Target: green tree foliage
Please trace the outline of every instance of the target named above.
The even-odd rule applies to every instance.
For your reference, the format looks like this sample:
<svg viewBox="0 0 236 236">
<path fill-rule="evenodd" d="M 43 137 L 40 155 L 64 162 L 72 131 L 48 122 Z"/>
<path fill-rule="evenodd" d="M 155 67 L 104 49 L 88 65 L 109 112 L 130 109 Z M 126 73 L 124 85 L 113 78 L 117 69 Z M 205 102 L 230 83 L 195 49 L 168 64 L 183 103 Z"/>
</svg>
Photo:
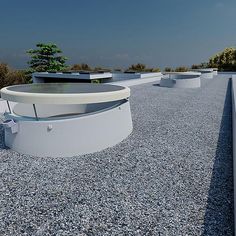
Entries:
<svg viewBox="0 0 236 236">
<path fill-rule="evenodd" d="M 213 68 L 217 68 L 221 71 L 236 71 L 236 48 L 232 47 L 228 48 L 226 48 L 221 52 L 213 56 L 209 59 L 208 66 Z"/>
<path fill-rule="evenodd" d="M 188 68 L 183 66 L 179 66 L 181 67 L 176 67 L 175 70 L 175 72 L 187 72 L 188 70 Z"/>
<path fill-rule="evenodd" d="M 0 88 L 7 86 L 18 84 L 30 83 L 29 82 L 29 80 L 25 72 L 26 71 L 20 70 L 15 70 L 11 69 L 8 65 L 4 63 L 0 63 Z"/>
<path fill-rule="evenodd" d="M 56 44 L 48 43 L 50 44 L 39 43 L 36 45 L 37 49 L 31 49 L 26 52 L 31 56 L 31 60 L 28 63 L 33 71 L 43 72 L 44 71 L 61 71 L 65 69 L 66 69 L 65 61 L 68 59 L 60 54 L 63 52 L 58 48 Z"/>
</svg>

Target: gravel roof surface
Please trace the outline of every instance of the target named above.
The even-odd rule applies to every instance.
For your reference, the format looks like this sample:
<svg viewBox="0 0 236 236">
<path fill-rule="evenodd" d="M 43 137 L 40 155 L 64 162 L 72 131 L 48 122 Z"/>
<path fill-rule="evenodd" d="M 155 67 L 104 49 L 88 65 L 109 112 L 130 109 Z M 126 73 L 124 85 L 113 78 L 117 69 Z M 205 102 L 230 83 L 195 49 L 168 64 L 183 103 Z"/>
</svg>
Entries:
<svg viewBox="0 0 236 236">
<path fill-rule="evenodd" d="M 97 153 L 71 158 L 41 158 L 22 155 L 4 148 L 2 127 L 0 138 L 0 235 L 136 235 L 233 235 L 233 208 L 231 110 L 230 83 L 226 76 L 221 75 L 211 80 L 202 80 L 202 87 L 198 89 L 178 89 L 162 88 L 152 83 L 132 87 L 130 99 L 134 129 L 132 134 L 125 140 L 116 146 Z"/>
</svg>

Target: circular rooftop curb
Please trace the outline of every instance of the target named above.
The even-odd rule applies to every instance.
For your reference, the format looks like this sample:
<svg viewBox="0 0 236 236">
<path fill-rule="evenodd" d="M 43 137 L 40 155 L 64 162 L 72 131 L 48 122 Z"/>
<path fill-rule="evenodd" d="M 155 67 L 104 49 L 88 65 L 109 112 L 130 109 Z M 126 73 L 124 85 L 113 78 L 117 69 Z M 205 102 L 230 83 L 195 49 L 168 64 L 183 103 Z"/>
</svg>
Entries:
<svg viewBox="0 0 236 236">
<path fill-rule="evenodd" d="M 20 153 L 43 157 L 67 157 L 74 156 L 96 152 L 115 145 L 122 141 L 131 133 L 133 128 L 129 100 L 130 92 L 130 88 L 115 85 L 75 84 L 49 84 L 44 84 L 19 85 L 3 88 L 1 91 L 2 98 L 6 100 L 9 107 L 9 113 L 5 113 L 5 121 L 2 123 L 5 130 L 5 145 Z M 19 103 L 12 108 L 7 101 L 11 101 Z"/>
<path fill-rule="evenodd" d="M 193 72 L 169 72 L 164 74 L 166 75 L 161 79 L 160 84 L 161 87 L 178 88 L 198 88 L 201 86 L 201 82 L 200 79 L 201 73 Z"/>
<path fill-rule="evenodd" d="M 5 100 L 21 103 L 40 104 L 86 104 L 106 102 L 116 101 L 130 97 L 130 88 L 116 85 L 102 84 L 93 84 L 71 83 L 46 83 L 44 84 L 31 84 L 17 85 L 6 87 L 1 89 L 1 97 Z"/>
<path fill-rule="evenodd" d="M 213 68 L 205 68 L 203 69 L 193 69 L 192 71 L 196 72 L 200 72 L 201 74 L 201 78 L 204 79 L 212 79 L 214 75 L 214 73 L 215 73 Z"/>
</svg>

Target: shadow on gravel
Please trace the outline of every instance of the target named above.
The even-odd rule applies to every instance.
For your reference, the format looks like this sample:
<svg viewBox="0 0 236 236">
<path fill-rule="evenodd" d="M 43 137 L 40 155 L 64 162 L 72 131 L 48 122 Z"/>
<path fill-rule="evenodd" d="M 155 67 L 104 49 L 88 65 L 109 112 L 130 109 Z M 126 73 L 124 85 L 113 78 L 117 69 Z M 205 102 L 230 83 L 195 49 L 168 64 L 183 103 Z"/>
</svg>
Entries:
<svg viewBox="0 0 236 236">
<path fill-rule="evenodd" d="M 0 149 L 9 149 L 5 146 L 4 137 L 4 130 L 3 125 L 0 124 Z"/>
<path fill-rule="evenodd" d="M 153 84 L 153 86 L 157 86 L 160 87 L 160 84 Z"/>
<path fill-rule="evenodd" d="M 233 235 L 234 231 L 234 225 L 233 202 L 233 174 L 232 141 L 232 134 L 231 132 L 232 128 L 231 107 L 232 109 L 231 98 L 231 80 L 229 80 L 227 88 L 222 119 L 221 124 L 215 159 L 213 169 L 210 187 L 209 191 L 206 211 L 204 219 L 204 230 L 203 234 L 208 236 L 212 235 L 217 236 L 224 235 Z"/>
</svg>

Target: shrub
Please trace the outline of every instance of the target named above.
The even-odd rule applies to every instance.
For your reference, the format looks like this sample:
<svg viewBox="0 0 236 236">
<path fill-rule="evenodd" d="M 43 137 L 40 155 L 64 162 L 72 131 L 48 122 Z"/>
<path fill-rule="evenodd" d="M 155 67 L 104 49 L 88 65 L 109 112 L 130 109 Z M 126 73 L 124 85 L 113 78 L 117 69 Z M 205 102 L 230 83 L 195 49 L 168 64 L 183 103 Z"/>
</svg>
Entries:
<svg viewBox="0 0 236 236">
<path fill-rule="evenodd" d="M 101 83 L 101 80 L 97 79 L 93 80 L 92 79 L 91 83 L 97 84 Z"/>
<path fill-rule="evenodd" d="M 136 63 L 138 64 L 134 64 L 129 67 L 127 71 L 131 71 L 144 72 L 147 68 L 145 67 L 147 66 L 141 63 Z"/>
<path fill-rule="evenodd" d="M 80 64 L 74 64 L 71 68 L 72 71 L 92 71 L 92 69 L 88 64 L 84 63 Z"/>
<path fill-rule="evenodd" d="M 191 69 L 199 69 L 201 67 L 199 65 L 195 64 L 194 63 L 191 67 Z"/>
<path fill-rule="evenodd" d="M 81 65 L 79 64 L 74 64 L 70 69 L 74 71 L 78 71 L 82 70 L 81 67 Z"/>
<path fill-rule="evenodd" d="M 167 67 L 163 70 L 166 72 L 172 72 L 174 70 L 170 67 Z"/>
<path fill-rule="evenodd" d="M 188 68 L 183 66 L 179 66 L 181 67 L 176 67 L 175 72 L 187 72 L 188 70 Z"/>
<path fill-rule="evenodd" d="M 12 85 L 28 83 L 30 82 L 28 77 L 26 71 L 22 70 L 14 70 L 10 68 L 9 67 L 8 65 L 4 63 L 0 63 L 0 88 L 1 88 Z"/>
<path fill-rule="evenodd" d="M 160 68 L 147 68 L 145 64 L 139 63 L 135 64 L 134 64 L 129 67 L 126 71 L 127 72 L 131 71 L 136 72 L 159 72 L 161 71 Z"/>
<path fill-rule="evenodd" d="M 153 68 L 149 71 L 152 72 L 161 72 L 160 68 Z"/>
<path fill-rule="evenodd" d="M 209 63 L 204 62 L 200 64 L 193 64 L 191 67 L 191 69 L 204 69 L 209 67 L 208 64 Z"/>
</svg>

